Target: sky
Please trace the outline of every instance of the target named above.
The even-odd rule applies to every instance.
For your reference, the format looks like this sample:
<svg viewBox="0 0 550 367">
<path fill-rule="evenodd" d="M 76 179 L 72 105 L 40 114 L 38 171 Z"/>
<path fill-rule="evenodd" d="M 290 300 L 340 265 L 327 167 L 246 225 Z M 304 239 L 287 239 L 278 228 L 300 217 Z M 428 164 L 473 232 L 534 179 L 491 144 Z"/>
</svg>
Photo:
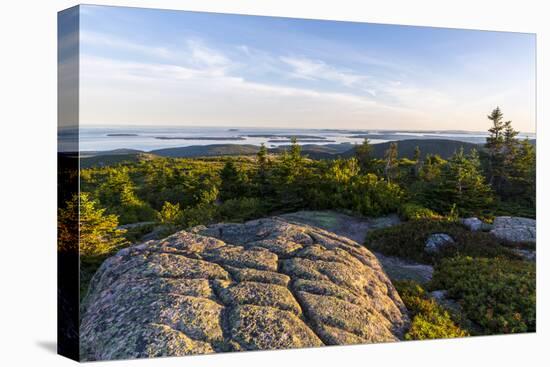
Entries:
<svg viewBox="0 0 550 367">
<path fill-rule="evenodd" d="M 481 31 L 283 18 L 98 6 L 80 6 L 79 60 L 80 84 L 80 123 L 86 125 L 230 126 L 243 127 L 450 130 L 484 131 L 490 126 L 486 115 L 498 105 L 517 130 L 532 133 L 535 129 L 535 36 L 531 34 Z"/>
</svg>

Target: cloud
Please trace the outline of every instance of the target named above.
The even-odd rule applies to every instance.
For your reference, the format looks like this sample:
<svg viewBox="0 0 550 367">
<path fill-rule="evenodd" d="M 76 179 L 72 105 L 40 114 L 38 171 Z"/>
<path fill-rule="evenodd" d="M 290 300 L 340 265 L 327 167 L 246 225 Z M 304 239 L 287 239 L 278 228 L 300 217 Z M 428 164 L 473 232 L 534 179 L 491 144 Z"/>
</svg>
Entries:
<svg viewBox="0 0 550 367">
<path fill-rule="evenodd" d="M 186 124 L 199 125 L 306 127 L 393 128 L 452 129 L 465 124 L 474 125 L 476 116 L 484 116 L 487 103 L 476 106 L 470 89 L 463 95 L 455 90 L 431 87 L 426 83 L 416 84 L 405 78 L 387 78 L 337 66 L 319 59 L 275 55 L 267 51 L 244 45 L 229 46 L 225 52 L 200 39 L 182 39 L 179 48 L 150 47 L 126 40 L 87 33 L 84 41 L 110 49 L 123 49 L 151 56 L 147 61 L 127 61 L 110 57 L 101 57 L 85 52 L 81 55 L 81 116 L 84 123 Z"/>
<path fill-rule="evenodd" d="M 292 68 L 291 76 L 299 79 L 316 80 L 323 80 L 338 83 L 348 87 L 356 86 L 357 85 L 368 80 L 368 76 L 355 73 L 349 70 L 344 70 L 336 68 L 320 60 L 313 60 L 302 57 L 280 57 L 280 60 Z"/>
<path fill-rule="evenodd" d="M 186 43 L 193 59 L 197 63 L 209 66 L 227 66 L 230 62 L 226 56 L 220 52 L 205 46 L 203 42 L 198 40 L 187 40 Z"/>
<path fill-rule="evenodd" d="M 406 110 L 385 105 L 365 96 L 350 93 L 332 92 L 260 82 L 249 81 L 242 77 L 219 72 L 218 63 L 210 67 L 203 65 L 194 67 L 169 64 L 129 62 L 87 55 L 83 55 L 81 62 L 81 114 L 83 123 L 96 123 L 100 121 L 110 121 L 114 123 L 131 123 L 142 124 L 154 122 L 172 124 L 182 123 L 194 124 L 249 125 L 255 126 L 262 123 L 274 126 L 289 126 L 333 127 L 336 121 L 358 124 L 391 116 L 397 120 L 405 117 Z"/>
<path fill-rule="evenodd" d="M 153 47 L 144 45 L 108 35 L 89 31 L 80 31 L 80 41 L 84 48 L 88 45 L 102 46 L 113 49 L 122 49 L 126 51 L 131 51 L 162 58 L 168 58 L 175 55 L 174 53 L 168 49 L 163 47 Z"/>
</svg>

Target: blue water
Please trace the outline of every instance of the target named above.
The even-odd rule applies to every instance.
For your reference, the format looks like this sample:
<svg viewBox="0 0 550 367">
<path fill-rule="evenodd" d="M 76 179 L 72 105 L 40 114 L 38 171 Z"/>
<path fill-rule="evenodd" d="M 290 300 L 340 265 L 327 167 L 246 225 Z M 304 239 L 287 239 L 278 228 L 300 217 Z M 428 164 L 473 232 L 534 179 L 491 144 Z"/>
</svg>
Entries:
<svg viewBox="0 0 550 367">
<path fill-rule="evenodd" d="M 272 147 L 289 144 L 288 136 L 304 135 L 316 141 L 299 141 L 300 144 L 322 144 L 361 143 L 363 139 L 360 134 L 369 134 L 369 139 L 373 145 L 391 140 L 418 139 L 447 139 L 477 143 L 483 143 L 487 134 L 483 132 L 438 132 L 366 130 L 290 129 L 264 128 L 194 127 L 166 127 L 148 126 L 146 127 L 81 127 L 79 131 L 79 138 L 80 151 L 103 151 L 117 149 L 134 149 L 148 151 L 162 148 L 217 144 L 248 144 L 259 145 L 263 143 L 268 147 Z M 535 134 L 523 133 L 519 137 L 535 138 Z M 276 135 L 279 137 L 260 137 L 251 135 Z M 124 136 L 115 136 L 111 134 L 129 134 Z M 173 138 L 186 138 L 184 141 Z M 200 139 L 205 137 L 209 139 Z"/>
</svg>

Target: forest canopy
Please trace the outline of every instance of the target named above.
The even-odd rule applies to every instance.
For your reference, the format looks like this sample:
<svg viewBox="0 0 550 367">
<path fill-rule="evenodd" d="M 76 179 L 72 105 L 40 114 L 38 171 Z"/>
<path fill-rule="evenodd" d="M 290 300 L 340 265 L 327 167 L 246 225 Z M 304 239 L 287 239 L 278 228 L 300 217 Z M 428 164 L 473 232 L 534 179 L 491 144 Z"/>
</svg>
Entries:
<svg viewBox="0 0 550 367">
<path fill-rule="evenodd" d="M 528 140 L 519 141 L 510 121 L 504 122 L 502 113 L 498 107 L 488 116 L 491 125 L 486 144 L 466 153 L 460 148 L 447 160 L 436 154 L 423 155 L 418 146 L 412 159 L 399 157 L 399 142 L 391 143 L 382 159 L 371 156 L 372 146 L 368 140 L 356 146 L 354 155 L 348 158 L 315 160 L 302 153 L 295 138 L 289 148 L 281 154 L 270 154 L 264 145 L 255 156 L 192 158 L 170 158 L 156 157 L 81 170 L 81 188 L 86 197 L 105 210 L 105 214 L 117 216 L 120 224 L 152 221 L 171 225 L 174 229 L 220 221 L 241 221 L 262 216 L 305 209 L 329 209 L 344 210 L 363 216 L 376 216 L 394 212 L 404 213 L 408 216 L 457 217 L 476 216 L 490 220 L 493 216 L 506 214 L 535 217 L 535 148 Z"/>
</svg>

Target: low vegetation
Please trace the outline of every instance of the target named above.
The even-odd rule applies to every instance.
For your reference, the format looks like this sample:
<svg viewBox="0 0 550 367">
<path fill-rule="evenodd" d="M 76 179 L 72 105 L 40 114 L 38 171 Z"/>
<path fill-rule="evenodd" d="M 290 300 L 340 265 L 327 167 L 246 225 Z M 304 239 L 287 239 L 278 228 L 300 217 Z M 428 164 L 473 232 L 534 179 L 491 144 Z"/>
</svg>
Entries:
<svg viewBox="0 0 550 367">
<path fill-rule="evenodd" d="M 452 154 L 439 155 L 431 149 L 429 154 L 408 144 L 406 157 L 400 156 L 399 142 L 388 143 L 383 155 L 374 151 L 368 140 L 355 147 L 353 154 L 336 159 L 316 159 L 303 154 L 295 138 L 287 149 L 274 155 L 263 146 L 246 155 L 186 158 L 160 157 L 147 154 L 134 154 L 129 161 L 117 156 L 114 164 L 93 164 L 80 170 L 81 195 L 67 201 L 59 213 L 60 252 L 81 252 L 81 298 L 85 295 L 90 279 L 105 258 L 122 247 L 137 242 L 152 231 L 164 236 L 181 229 L 218 222 L 240 222 L 255 218 L 302 210 L 338 210 L 361 216 L 377 216 L 397 212 L 405 222 L 393 227 L 370 232 L 366 241 L 367 248 L 381 253 L 435 266 L 434 279 L 426 288 L 448 290 L 448 295 L 460 303 L 464 316 L 476 324 L 476 328 L 459 327 L 454 316 L 431 299 L 419 284 L 397 283 L 400 294 L 412 314 L 412 325 L 405 338 L 418 339 L 457 337 L 468 335 L 535 331 L 535 264 L 520 261 L 513 251 L 488 233 L 469 231 L 456 220 L 460 217 L 475 216 L 489 221 L 496 215 L 515 215 L 535 217 L 535 150 L 528 141 L 519 141 L 510 123 L 505 122 L 498 107 L 488 116 L 491 122 L 490 135 L 485 146 L 468 144 L 466 152 L 459 148 Z M 447 233 L 456 242 L 434 253 L 424 251 L 426 239 L 433 233 Z M 120 224 L 136 224 L 125 229 L 121 229 Z M 80 236 L 74 229 L 80 226 Z"/>
<path fill-rule="evenodd" d="M 405 340 L 421 340 L 430 339 L 451 338 L 469 336 L 468 332 L 460 328 L 451 317 L 451 313 L 438 304 L 434 299 L 430 298 L 422 286 L 416 282 L 410 281 L 393 281 L 396 287 L 411 316 L 411 324 L 409 329 L 405 335 Z"/>
<path fill-rule="evenodd" d="M 433 280 L 430 288 L 447 289 L 449 297 L 458 300 L 466 317 L 481 327 L 480 335 L 507 333 L 532 332 L 536 330 L 536 287 L 535 264 L 530 262 L 509 260 L 501 258 L 489 259 L 485 258 L 457 257 L 442 260 L 436 267 Z"/>
<path fill-rule="evenodd" d="M 472 232 L 468 230 L 459 223 L 454 221 L 426 219 L 420 219 L 403 223 L 399 225 L 370 232 L 366 240 L 366 245 L 369 249 L 380 252 L 386 255 L 399 257 L 422 263 L 431 264 L 437 263 L 440 259 L 459 255 L 477 257 L 486 257 L 490 258 L 501 257 L 512 259 L 518 258 L 510 249 L 504 246 L 491 234 L 483 232 Z M 436 233 L 445 233 L 451 236 L 455 243 L 450 246 L 446 246 L 436 253 L 429 253 L 425 251 L 425 243 L 429 236 Z"/>
</svg>

